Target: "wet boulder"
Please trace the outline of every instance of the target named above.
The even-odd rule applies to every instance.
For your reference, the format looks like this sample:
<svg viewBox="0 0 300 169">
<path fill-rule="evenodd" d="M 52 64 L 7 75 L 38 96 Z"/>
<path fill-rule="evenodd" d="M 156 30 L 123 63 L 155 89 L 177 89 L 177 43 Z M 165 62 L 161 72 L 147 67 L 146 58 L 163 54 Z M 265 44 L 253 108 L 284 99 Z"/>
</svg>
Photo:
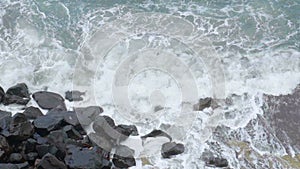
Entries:
<svg viewBox="0 0 300 169">
<path fill-rule="evenodd" d="M 210 166 L 221 167 L 228 167 L 228 161 L 226 159 L 217 157 L 211 157 L 207 160 L 209 161 L 206 161 L 206 164 Z"/>
<path fill-rule="evenodd" d="M 53 109 L 48 112 L 47 111 L 47 115 L 55 117 L 62 118 L 65 123 L 75 126 L 80 126 L 80 124 L 76 114 L 75 111 L 68 111 L 57 109 Z"/>
<path fill-rule="evenodd" d="M 47 115 L 43 116 L 40 116 L 36 118 L 33 122 L 34 125 L 38 134 L 41 134 L 39 135 L 44 136 L 48 134 L 49 132 L 60 128 L 64 126 L 62 126 L 63 119 L 62 117 L 58 117 Z"/>
<path fill-rule="evenodd" d="M 21 169 L 17 166 L 19 165 L 8 163 L 0 163 L 0 168 L 3 169 Z"/>
<path fill-rule="evenodd" d="M 165 137 L 169 139 L 171 141 L 172 141 L 172 137 L 168 134 L 165 132 L 161 130 L 154 130 L 148 134 L 141 137 L 143 139 L 145 139 L 149 137 Z"/>
<path fill-rule="evenodd" d="M 54 156 L 51 154 L 49 153 L 44 156 L 43 157 L 38 163 L 36 167 L 38 168 L 36 169 L 67 169 L 67 167 L 64 163 L 59 160 Z"/>
<path fill-rule="evenodd" d="M 67 135 L 69 139 L 70 138 L 75 140 L 79 140 L 83 138 L 81 134 L 72 126 L 70 125 L 68 125 L 64 127 L 63 130 Z"/>
<path fill-rule="evenodd" d="M 113 164 L 117 167 L 122 168 L 126 168 L 131 167 L 136 165 L 136 162 L 134 156 L 134 150 L 133 150 L 126 146 L 122 145 L 121 145 L 117 147 L 115 153 L 113 157 Z"/>
<path fill-rule="evenodd" d="M 34 128 L 30 121 L 26 118 L 24 114 L 18 113 L 17 112 L 10 120 L 9 127 L 3 130 L 2 129 L 2 134 L 9 140 L 16 142 L 24 140 L 32 136 L 34 132 Z"/>
<path fill-rule="evenodd" d="M 194 110 L 197 111 L 201 111 L 205 109 L 206 108 L 210 107 L 212 104 L 212 100 L 213 102 L 212 98 L 206 97 L 208 98 L 201 98 L 197 104 L 195 105 L 194 106 Z"/>
<path fill-rule="evenodd" d="M 4 100 L 3 101 L 4 105 L 15 104 L 13 103 L 17 104 L 26 105 L 30 100 L 30 96 L 28 88 L 26 84 L 24 83 L 20 83 L 16 85 L 11 87 L 6 91 Z"/>
<path fill-rule="evenodd" d="M 121 128 L 127 131 L 130 135 L 134 136 L 138 136 L 139 134 L 136 126 L 134 125 L 118 125 L 117 127 Z"/>
<path fill-rule="evenodd" d="M 37 92 L 32 95 L 33 98 L 42 109 L 46 109 L 50 110 L 55 108 L 59 108 L 65 110 L 66 110 L 66 107 L 64 102 L 64 98 L 58 94 L 56 93 L 44 91 L 39 91 L 41 92 Z"/>
<path fill-rule="evenodd" d="M 161 154 L 163 158 L 170 158 L 172 156 L 177 155 L 183 153 L 185 149 L 183 144 L 172 142 L 168 142 L 162 145 Z"/>
<path fill-rule="evenodd" d="M 101 107 L 97 106 L 87 106 L 89 107 L 85 107 L 75 108 L 75 110 L 76 114 L 80 123 L 83 127 L 90 125 L 95 119 L 98 116 L 103 112 L 103 109 Z"/>
<path fill-rule="evenodd" d="M 37 145 L 36 148 L 36 152 L 37 152 L 39 157 L 41 158 L 48 153 L 49 153 L 55 156 L 58 154 L 58 150 L 56 146 L 51 145 L 47 144 L 43 144 L 41 145 Z"/>
<path fill-rule="evenodd" d="M 101 149 L 95 147 L 91 149 L 87 148 L 82 148 L 74 146 L 68 146 L 67 156 L 65 158 L 65 162 L 69 168 L 79 169 L 84 168 L 89 168 L 94 169 L 98 168 L 101 169 L 107 167 L 111 167 L 109 160 L 108 160 L 102 156 Z"/>
<path fill-rule="evenodd" d="M 30 162 L 34 162 L 38 157 L 38 153 L 34 152 L 29 152 L 31 153 L 26 154 L 25 159 Z"/>
<path fill-rule="evenodd" d="M 76 91 L 78 90 L 74 90 L 72 91 L 67 91 L 65 94 L 65 98 L 71 102 L 74 101 L 81 101 L 83 100 L 82 95 L 86 94 L 84 92 Z"/>
<path fill-rule="evenodd" d="M 25 109 L 23 113 L 28 119 L 35 119 L 40 116 L 43 116 L 43 113 L 39 110 L 41 109 L 32 106 L 25 108 Z"/>
</svg>

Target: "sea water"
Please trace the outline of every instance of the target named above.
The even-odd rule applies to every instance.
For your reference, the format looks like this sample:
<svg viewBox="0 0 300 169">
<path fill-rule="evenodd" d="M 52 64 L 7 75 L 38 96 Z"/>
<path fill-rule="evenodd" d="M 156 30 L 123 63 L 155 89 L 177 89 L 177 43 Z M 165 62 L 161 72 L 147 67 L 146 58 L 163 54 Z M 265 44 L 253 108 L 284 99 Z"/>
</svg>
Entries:
<svg viewBox="0 0 300 169">
<path fill-rule="evenodd" d="M 117 123 L 136 124 L 141 134 L 145 134 L 155 128 L 167 130 L 176 141 L 184 143 L 187 152 L 174 158 L 165 160 L 153 150 L 158 143 L 148 142 L 148 149 L 143 147 L 137 137 L 125 144 L 136 145 L 137 157 L 146 157 L 151 165 L 143 165 L 140 159 L 136 168 L 204 168 L 205 164 L 200 158 L 205 149 L 211 148 L 207 141 L 214 141 L 213 132 L 219 126 L 225 126 L 240 133 L 242 140 L 251 140 L 242 130 L 250 121 L 263 114 L 262 107 L 262 94 L 270 94 L 277 95 L 290 93 L 300 82 L 300 1 L 278 0 L 259 1 L 236 0 L 232 1 L 213 0 L 183 1 L 161 0 L 154 1 L 146 0 L 101 0 L 79 1 L 67 0 L 1 0 L 0 5 L 0 84 L 5 89 L 19 82 L 25 82 L 31 91 L 45 90 L 58 92 L 63 95 L 65 91 L 73 89 L 86 92 L 85 101 L 78 103 L 68 103 L 69 108 L 96 104 L 102 106 L 107 114 L 113 117 Z M 226 97 L 234 101 L 230 106 L 221 106 L 215 109 L 207 109 L 195 112 L 192 108 L 199 98 L 211 97 L 222 102 Z M 222 156 L 228 159 L 233 168 L 241 168 L 231 148 L 223 144 L 219 148 L 223 150 Z M 270 154 L 270 150 L 251 146 L 261 155 Z M 21 107 L 10 107 L 10 111 L 19 112 Z M 278 156 L 285 155 L 285 151 L 278 148 Z M 260 132 L 260 127 L 256 126 L 256 132 Z M 0 109 L 7 109 L 2 105 Z"/>
</svg>

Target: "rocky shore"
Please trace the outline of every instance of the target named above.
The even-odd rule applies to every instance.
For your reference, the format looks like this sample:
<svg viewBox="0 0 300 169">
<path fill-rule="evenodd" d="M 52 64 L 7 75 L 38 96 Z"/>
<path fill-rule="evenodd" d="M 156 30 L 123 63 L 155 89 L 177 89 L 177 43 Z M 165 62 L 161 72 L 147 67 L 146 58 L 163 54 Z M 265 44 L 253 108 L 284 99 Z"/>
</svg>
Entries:
<svg viewBox="0 0 300 169">
<path fill-rule="evenodd" d="M 72 101 L 81 101 L 84 93 L 77 91 L 67 91 L 65 98 L 56 93 L 47 91 L 38 91 L 32 94 L 30 93 L 26 84 L 20 83 L 7 89 L 6 92 L 0 87 L 0 103 L 9 106 L 13 104 L 25 105 L 25 109 L 21 112 L 13 114 L 10 112 L 0 110 L 0 169 L 93 169 L 128 168 L 136 165 L 136 160 L 134 156 L 134 150 L 120 143 L 131 136 L 138 136 L 139 134 L 137 127 L 133 125 L 115 124 L 114 120 L 108 116 L 102 115 L 103 109 L 99 106 L 94 106 L 75 108 L 72 110 L 68 110 L 65 103 L 65 99 Z M 146 139 L 150 137 L 167 137 L 170 141 L 162 145 L 161 150 L 161 158 L 171 158 L 176 155 L 183 153 L 185 150 L 184 144 L 172 142 L 172 138 L 166 133 L 160 130 L 153 130 L 152 132 L 141 137 L 141 139 Z M 26 106 L 32 97 L 39 107 Z M 88 134 L 84 128 L 88 126 L 92 126 L 94 132 Z M 42 113 L 41 109 L 46 110 L 46 114 Z"/>
</svg>

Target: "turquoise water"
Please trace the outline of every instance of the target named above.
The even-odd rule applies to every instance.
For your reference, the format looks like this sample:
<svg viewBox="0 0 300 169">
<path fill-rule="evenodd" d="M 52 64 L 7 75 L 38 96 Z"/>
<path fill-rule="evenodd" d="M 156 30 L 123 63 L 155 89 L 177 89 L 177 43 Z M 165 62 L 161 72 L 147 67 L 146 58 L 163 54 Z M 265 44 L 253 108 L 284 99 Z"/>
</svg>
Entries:
<svg viewBox="0 0 300 169">
<path fill-rule="evenodd" d="M 164 46 L 184 51 L 191 43 L 186 43 L 190 36 L 179 36 L 175 38 L 183 44 L 178 45 L 176 41 L 167 41 L 171 38 L 169 32 L 182 32 L 189 34 L 190 29 L 195 43 L 209 43 L 214 53 L 207 54 L 219 59 L 218 65 L 223 71 L 219 73 L 224 75 L 224 93 L 226 97 L 235 94 L 242 95 L 247 93 L 248 99 L 242 99 L 230 108 L 242 110 L 234 118 L 229 120 L 207 115 L 195 120 L 200 129 L 194 129 L 190 138 L 196 138 L 189 141 L 190 145 L 188 153 L 177 160 L 162 161 L 154 158 L 152 162 L 159 166 L 170 166 L 174 168 L 203 168 L 203 162 L 199 162 L 199 158 L 205 146 L 196 145 L 197 141 L 205 142 L 209 135 L 196 133 L 200 131 L 211 131 L 209 127 L 215 127 L 221 124 L 234 129 L 245 126 L 249 120 L 260 113 L 256 105 L 252 105 L 252 99 L 263 93 L 278 95 L 290 93 L 295 86 L 300 83 L 300 0 L 235 0 L 231 1 L 217 0 L 179 1 L 163 0 L 32 0 L 0 0 L 0 84 L 5 88 L 22 81 L 28 83 L 31 91 L 44 89 L 48 89 L 62 93 L 77 85 L 85 91 L 93 81 L 99 89 L 99 93 L 95 96 L 97 104 L 104 105 L 105 110 L 113 112 L 107 88 L 102 87 L 104 79 L 112 74 L 110 69 L 95 70 L 92 64 L 101 60 L 98 56 L 102 49 L 110 49 L 103 58 L 111 58 L 109 63 L 106 59 L 103 64 L 107 63 L 111 64 L 119 62 L 119 53 L 126 53 L 132 49 L 140 49 L 142 39 L 150 47 Z M 172 87 L 162 88 L 166 91 L 167 105 L 176 107 L 178 100 L 172 98 L 179 95 L 175 82 L 166 80 L 165 76 L 155 72 L 142 74 L 132 81 L 133 85 L 131 86 L 133 103 L 143 106 L 147 105 L 148 101 L 133 100 L 146 89 L 152 90 L 156 83 L 168 84 Z M 124 18 L 132 16 L 133 20 L 140 14 L 147 16 L 159 16 L 152 14 L 161 14 L 160 16 L 168 16 L 165 23 L 159 21 L 161 27 L 149 26 L 146 32 L 140 31 Z M 211 92 L 206 88 L 210 83 L 205 74 L 201 63 L 190 66 L 196 75 L 196 84 L 201 97 L 212 96 Z M 107 34 L 126 39 L 118 45 L 110 46 L 110 41 L 101 41 L 102 36 L 97 37 L 97 33 L 107 30 Z M 226 154 L 235 168 L 241 167 L 233 155 Z M 184 58 L 184 52 L 183 57 L 187 63 L 197 63 L 198 55 Z M 178 19 L 173 26 L 167 27 L 171 15 Z M 82 76 L 74 80 L 74 74 L 78 73 Z M 145 84 L 145 89 L 137 84 Z M 199 151 L 192 150 L 194 145 Z M 94 75 L 96 71 L 97 77 L 90 79 Z M 129 42 L 136 43 L 130 47 Z M 158 127 L 153 124 L 148 124 L 152 127 Z M 159 31 L 164 28 L 171 30 Z M 141 131 L 151 130 L 150 127 Z"/>
</svg>

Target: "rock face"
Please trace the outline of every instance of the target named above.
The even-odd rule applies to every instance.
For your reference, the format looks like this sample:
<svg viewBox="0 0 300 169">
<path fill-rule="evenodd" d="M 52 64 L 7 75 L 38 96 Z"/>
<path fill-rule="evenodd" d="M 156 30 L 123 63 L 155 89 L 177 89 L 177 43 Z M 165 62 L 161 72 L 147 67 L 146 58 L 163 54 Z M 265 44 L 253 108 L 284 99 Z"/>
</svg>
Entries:
<svg viewBox="0 0 300 169">
<path fill-rule="evenodd" d="M 116 148 L 116 151 L 113 157 L 113 164 L 117 167 L 122 168 L 126 168 L 131 167 L 136 165 L 136 163 L 134 157 L 134 150 L 131 149 L 126 146 L 121 145 Z"/>
<path fill-rule="evenodd" d="M 166 143 L 162 145 L 161 154 L 163 158 L 170 158 L 172 156 L 177 155 L 183 153 L 185 149 L 183 144 L 178 143 L 180 144 L 178 144 L 174 142 L 169 142 L 167 143 Z"/>
<path fill-rule="evenodd" d="M 49 154 L 49 153 L 45 155 L 37 165 L 37 169 L 67 169 L 67 167 L 63 162 L 59 161 L 56 157 L 51 154 Z"/>
<path fill-rule="evenodd" d="M 276 136 L 283 144 L 285 148 L 288 153 L 293 154 L 290 152 L 295 151 L 300 153 L 300 134 L 298 129 L 300 128 L 300 85 L 298 85 L 294 90 L 292 94 L 276 96 L 268 95 L 264 95 L 264 104 L 263 108 L 265 113 L 264 114 L 265 119 L 266 119 L 270 126 L 274 131 Z"/>
<path fill-rule="evenodd" d="M 65 110 L 66 110 L 66 107 L 64 102 L 64 98 L 58 94 L 56 93 L 44 91 L 39 91 L 41 92 L 37 92 L 32 95 L 33 98 L 42 109 L 46 109 L 51 110 L 49 109 L 59 108 Z"/>
<path fill-rule="evenodd" d="M 7 105 L 15 103 L 16 104 L 26 105 L 30 100 L 30 96 L 27 85 L 24 83 L 20 83 L 16 85 L 11 87 L 7 90 L 3 101 L 4 105 Z"/>
<path fill-rule="evenodd" d="M 71 102 L 74 101 L 81 101 L 83 100 L 82 95 L 86 94 L 83 92 L 79 92 L 81 91 L 72 90 L 74 91 L 67 91 L 65 94 L 65 98 Z"/>
<path fill-rule="evenodd" d="M 41 109 L 32 106 L 25 108 L 25 109 L 23 113 L 28 119 L 36 119 L 38 117 L 43 115 L 43 113 L 39 110 Z"/>
</svg>

